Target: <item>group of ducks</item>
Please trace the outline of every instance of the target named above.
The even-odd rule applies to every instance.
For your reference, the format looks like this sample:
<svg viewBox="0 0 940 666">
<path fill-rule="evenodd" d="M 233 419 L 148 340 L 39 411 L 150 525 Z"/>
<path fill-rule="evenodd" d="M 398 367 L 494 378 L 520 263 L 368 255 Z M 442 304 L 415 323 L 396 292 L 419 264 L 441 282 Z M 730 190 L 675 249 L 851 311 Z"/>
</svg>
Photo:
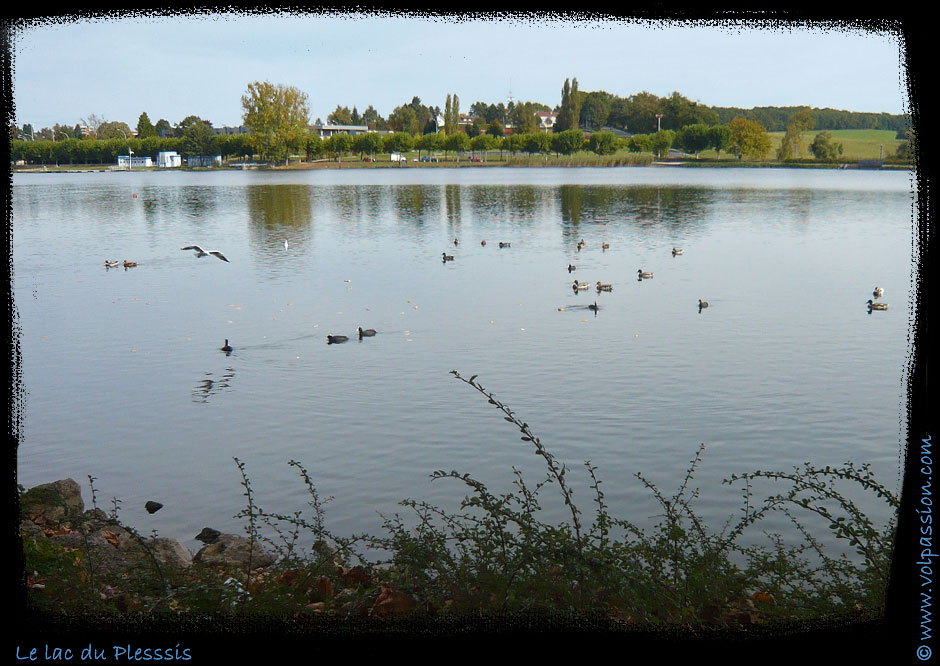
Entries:
<svg viewBox="0 0 940 666">
<path fill-rule="evenodd" d="M 445 263 L 449 261 L 454 261 L 455 258 L 454 255 L 448 255 L 445 250 L 442 254 L 442 262 Z M 499 242 L 498 245 L 499 248 L 507 248 L 511 247 L 510 242 Z M 453 242 L 455 247 L 459 245 L 460 242 L 458 238 L 455 238 Z M 485 240 L 481 240 L 481 246 L 486 247 L 487 241 Z"/>
<path fill-rule="evenodd" d="M 888 310 L 888 304 L 881 302 L 876 302 L 870 299 L 867 302 L 869 313 L 873 310 Z M 880 287 L 876 287 L 872 294 L 875 299 L 881 298 L 884 294 L 884 290 Z"/>
<path fill-rule="evenodd" d="M 575 293 L 591 288 L 589 283 L 574 280 L 572 284 L 572 288 Z M 603 283 L 599 281 L 594 285 L 598 293 L 612 291 L 612 285 Z M 637 274 L 638 281 L 653 278 L 653 273 L 642 269 L 638 269 Z M 684 250 L 673 246 L 671 255 L 676 256 L 684 254 Z M 576 247 L 579 252 L 587 245 L 583 238 L 579 240 Z M 596 301 L 592 304 L 588 305 L 588 308 L 596 313 L 600 308 Z M 704 308 L 708 308 L 708 303 L 699 299 L 699 313 Z M 603 242 L 601 245 L 602 252 L 610 247 L 609 243 Z M 569 273 L 573 272 L 577 267 L 570 263 L 567 268 Z"/>
<path fill-rule="evenodd" d="M 122 261 L 113 261 L 105 260 L 104 264 L 105 264 L 106 269 L 116 268 L 122 265 Z M 123 262 L 123 266 L 125 270 L 132 267 L 136 267 L 138 264 L 135 262 L 124 260 Z"/>
<path fill-rule="evenodd" d="M 349 338 L 344 335 L 327 335 L 327 344 L 335 344 L 347 342 Z M 361 341 L 365 337 L 371 337 L 376 335 L 376 329 L 364 329 L 358 326 L 358 337 Z"/>
</svg>

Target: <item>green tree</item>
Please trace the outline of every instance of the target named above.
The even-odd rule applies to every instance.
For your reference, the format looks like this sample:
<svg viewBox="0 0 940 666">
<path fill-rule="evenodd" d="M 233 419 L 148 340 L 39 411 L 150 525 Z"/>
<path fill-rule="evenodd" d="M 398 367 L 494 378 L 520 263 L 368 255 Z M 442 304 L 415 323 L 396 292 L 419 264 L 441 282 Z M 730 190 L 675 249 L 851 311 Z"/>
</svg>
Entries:
<svg viewBox="0 0 940 666">
<path fill-rule="evenodd" d="M 446 98 L 444 114 L 443 113 L 445 134 L 452 135 L 459 131 L 459 120 L 460 116 L 459 105 L 459 99 L 456 93 L 452 95 L 448 94 Z"/>
<path fill-rule="evenodd" d="M 332 113 L 327 116 L 327 123 L 334 125 L 353 125 L 351 110 L 347 107 L 340 107 L 338 104 L 336 108 Z"/>
<path fill-rule="evenodd" d="M 619 149 L 619 141 L 616 136 L 611 131 L 603 130 L 590 134 L 588 141 L 588 148 L 593 152 L 599 155 L 607 155 L 614 154 Z"/>
<path fill-rule="evenodd" d="M 629 138 L 627 142 L 627 147 L 629 151 L 634 153 L 645 152 L 652 152 L 652 147 L 650 137 L 650 135 L 644 134 L 635 134 Z"/>
<path fill-rule="evenodd" d="M 583 100 L 580 110 L 580 125 L 589 131 L 600 128 L 606 125 L 610 114 L 610 104 L 612 97 L 610 94 L 602 91 L 583 93 Z"/>
<path fill-rule="evenodd" d="M 718 159 L 720 159 L 721 150 L 727 150 L 731 143 L 731 129 L 725 125 L 716 125 L 708 128 L 707 132 L 708 146 L 716 151 Z"/>
<path fill-rule="evenodd" d="M 804 107 L 792 116 L 790 121 L 787 125 L 785 134 L 777 153 L 777 159 L 782 161 L 799 158 L 803 148 L 803 132 L 812 128 L 816 125 L 809 107 Z"/>
<path fill-rule="evenodd" d="M 497 139 L 501 139 L 505 134 L 505 129 L 502 122 L 495 118 L 492 122 L 490 122 L 486 129 L 486 133 L 491 136 Z"/>
<path fill-rule="evenodd" d="M 815 157 L 819 160 L 829 162 L 835 162 L 843 152 L 843 147 L 841 143 L 833 141 L 831 132 L 825 131 L 817 134 L 810 146 L 810 150 Z"/>
<path fill-rule="evenodd" d="M 397 153 L 403 157 L 405 153 L 411 150 L 414 144 L 414 139 L 413 135 L 406 132 L 394 132 L 384 136 L 383 142 L 385 151 L 391 153 Z M 399 163 L 400 167 L 402 163 L 400 159 Z"/>
<path fill-rule="evenodd" d="M 445 151 L 449 150 L 454 152 L 458 163 L 460 153 L 469 150 L 470 146 L 470 138 L 465 134 L 461 132 L 456 132 L 455 134 L 445 137 L 443 145 Z"/>
<path fill-rule="evenodd" d="M 307 95 L 296 88 L 265 82 L 253 82 L 247 86 L 246 94 L 242 98 L 242 106 L 244 111 L 243 122 L 250 130 L 253 144 L 263 159 L 288 160 L 290 148 L 295 146 L 299 148 L 308 131 L 309 115 Z"/>
<path fill-rule="evenodd" d="M 385 130 L 387 126 L 385 119 L 379 115 L 372 105 L 369 105 L 362 115 L 362 121 L 370 130 Z"/>
<path fill-rule="evenodd" d="M 667 155 L 675 139 L 676 134 L 671 130 L 661 130 L 650 135 L 650 146 L 652 150 L 658 157 L 662 158 Z"/>
<path fill-rule="evenodd" d="M 737 117 L 727 124 L 731 131 L 730 148 L 734 150 L 740 159 L 745 157 L 759 159 L 763 159 L 771 147 L 771 140 L 764 127 L 759 122 L 741 117 Z"/>
<path fill-rule="evenodd" d="M 905 134 L 906 140 L 899 144 L 896 151 L 896 156 L 901 159 L 909 160 L 914 158 L 916 146 L 916 135 L 915 130 L 912 128 L 907 130 Z"/>
<path fill-rule="evenodd" d="M 143 111 L 139 117 L 136 129 L 138 138 L 143 139 L 158 136 L 158 132 L 151 122 L 147 113 Z"/>
<path fill-rule="evenodd" d="M 552 148 L 555 152 L 560 154 L 569 155 L 582 149 L 585 144 L 585 140 L 584 133 L 579 129 L 570 129 L 548 135 L 552 138 Z"/>
<path fill-rule="evenodd" d="M 333 159 L 341 164 L 341 159 L 352 149 L 353 141 L 352 136 L 345 132 L 337 132 L 323 142 L 323 146 L 326 153 L 332 156 Z"/>
<path fill-rule="evenodd" d="M 410 106 L 404 105 L 395 108 L 388 117 L 387 121 L 387 125 L 389 129 L 395 132 L 404 132 L 412 135 L 420 133 L 416 111 Z"/>
<path fill-rule="evenodd" d="M 579 128 L 581 102 L 580 95 L 577 88 L 577 80 L 575 77 L 571 82 L 566 78 L 562 89 L 561 100 L 555 126 L 556 132 Z"/>
<path fill-rule="evenodd" d="M 436 149 L 440 148 L 441 143 L 443 136 L 437 133 L 428 133 L 417 138 L 414 144 L 414 148 L 418 150 L 420 160 L 422 150 L 429 154 Z"/>
<path fill-rule="evenodd" d="M 539 131 L 539 120 L 536 111 L 543 110 L 542 106 L 531 102 L 521 102 L 515 105 L 510 115 L 514 134 L 527 134 Z"/>
<path fill-rule="evenodd" d="M 158 135 L 170 136 L 172 133 L 172 127 L 169 122 L 165 119 L 160 119 L 154 126 L 155 129 Z"/>
<path fill-rule="evenodd" d="M 686 152 L 695 154 L 697 159 L 699 153 L 709 147 L 709 128 L 704 124 L 694 124 L 685 126 L 677 132 L 675 140 L 676 144 Z"/>
<path fill-rule="evenodd" d="M 188 125 L 185 129 L 181 138 L 181 154 L 185 156 L 207 156 L 216 154 L 217 143 L 213 129 L 206 122 L 199 122 Z"/>
<path fill-rule="evenodd" d="M 309 132 L 305 138 L 303 146 L 305 153 L 306 160 L 309 161 L 319 157 L 325 153 L 324 142 L 322 138 L 317 133 Z"/>
<path fill-rule="evenodd" d="M 123 140 L 133 137 L 133 132 L 126 123 L 118 121 L 100 123 L 96 132 L 96 138 L 100 140 L 115 139 L 119 138 Z"/>
<path fill-rule="evenodd" d="M 381 151 L 384 146 L 382 135 L 377 132 L 365 132 L 354 137 L 354 145 L 360 153 L 368 153 L 370 157 L 374 158 L 376 153 Z"/>
</svg>

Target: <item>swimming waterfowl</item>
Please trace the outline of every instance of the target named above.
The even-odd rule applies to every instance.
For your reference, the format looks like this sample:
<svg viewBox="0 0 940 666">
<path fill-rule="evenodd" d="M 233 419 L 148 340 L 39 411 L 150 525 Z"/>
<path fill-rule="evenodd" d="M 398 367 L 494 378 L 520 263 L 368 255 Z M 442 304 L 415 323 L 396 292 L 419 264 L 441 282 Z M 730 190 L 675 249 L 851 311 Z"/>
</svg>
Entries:
<svg viewBox="0 0 940 666">
<path fill-rule="evenodd" d="M 225 338 L 225 342 L 224 345 L 219 349 L 227 353 L 233 352 L 233 348 L 229 345 L 229 340 Z"/>
<path fill-rule="evenodd" d="M 454 240 L 454 244 L 456 247 L 459 243 L 459 241 L 456 237 Z"/>
<path fill-rule="evenodd" d="M 873 292 L 874 299 L 875 298 L 879 298 L 883 296 L 884 292 L 884 290 L 880 287 L 876 287 Z"/>
<path fill-rule="evenodd" d="M 196 257 L 199 258 L 209 255 L 215 256 L 221 260 L 228 262 L 230 261 L 218 250 L 203 250 L 199 245 L 191 245 L 181 248 L 181 250 L 194 250 Z"/>
<path fill-rule="evenodd" d="M 684 251 L 683 249 L 675 248 L 675 246 L 672 250 L 672 256 L 681 255 L 685 252 Z"/>
<path fill-rule="evenodd" d="M 508 242 L 499 242 L 498 245 L 499 248 L 506 248 L 510 247 L 510 243 Z"/>
<path fill-rule="evenodd" d="M 138 265 L 137 262 L 135 262 L 124 260 L 123 264 L 124 268 L 136 267 Z"/>
<path fill-rule="evenodd" d="M 481 246 L 485 246 L 486 245 L 486 241 L 484 240 L 481 241 Z"/>
<path fill-rule="evenodd" d="M 455 260 L 453 255 L 446 255 L 446 251 L 445 253 L 442 253 L 443 258 L 443 262 L 451 261 Z"/>
<path fill-rule="evenodd" d="M 650 272 L 645 272 L 641 269 L 638 269 L 638 278 L 642 279 L 647 278 L 652 278 L 654 273 Z"/>
<path fill-rule="evenodd" d="M 569 273 L 575 270 L 576 270 L 576 266 L 569 264 L 567 269 Z"/>
<path fill-rule="evenodd" d="M 699 298 L 699 303 L 698 305 L 699 309 L 707 308 L 708 307 L 708 303 L 703 301 L 700 299 Z"/>
<path fill-rule="evenodd" d="M 576 246 L 578 251 L 580 251 L 585 245 L 583 239 L 578 242 L 577 246 Z"/>
<path fill-rule="evenodd" d="M 328 344 L 344 343 L 348 340 L 348 336 L 340 335 L 327 335 Z"/>
<path fill-rule="evenodd" d="M 879 302 L 873 302 L 872 300 L 868 300 L 867 305 L 870 310 L 888 310 L 888 304 Z"/>
<path fill-rule="evenodd" d="M 603 244 L 602 242 L 602 251 L 607 249 L 610 247 L 609 243 L 604 242 Z"/>
<path fill-rule="evenodd" d="M 376 335 L 376 331 L 373 329 L 362 329 L 360 326 L 358 329 L 358 333 L 360 340 L 364 337 L 371 337 Z"/>
<path fill-rule="evenodd" d="M 600 309 L 596 301 L 592 304 L 588 305 L 588 309 L 589 309 L 596 312 Z"/>
<path fill-rule="evenodd" d="M 596 287 L 597 291 L 612 291 L 612 285 L 610 284 L 603 284 L 599 281 L 596 283 Z"/>
<path fill-rule="evenodd" d="M 115 268 L 120 266 L 121 262 L 117 260 L 113 261 L 108 261 L 107 259 L 104 263 L 107 269 L 108 268 Z"/>
<path fill-rule="evenodd" d="M 578 282 L 576 279 L 572 284 L 573 289 L 577 291 L 578 290 L 585 290 L 589 288 L 589 284 L 585 282 Z"/>
</svg>

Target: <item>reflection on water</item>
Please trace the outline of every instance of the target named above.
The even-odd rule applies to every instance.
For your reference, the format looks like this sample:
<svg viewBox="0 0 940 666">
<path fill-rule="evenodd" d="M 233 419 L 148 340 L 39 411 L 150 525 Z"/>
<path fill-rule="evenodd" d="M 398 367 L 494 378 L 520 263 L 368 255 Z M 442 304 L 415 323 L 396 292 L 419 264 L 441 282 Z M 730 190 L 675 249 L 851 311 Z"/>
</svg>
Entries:
<svg viewBox="0 0 940 666">
<path fill-rule="evenodd" d="M 740 170 L 416 170 L 381 172 L 15 175 L 13 193 L 13 262 L 26 402 L 18 464 L 23 485 L 92 474 L 127 507 L 158 489 L 177 498 L 146 523 L 185 543 L 205 525 L 236 532 L 242 492 L 230 458 L 244 459 L 264 505 L 286 513 L 304 501 L 304 493 L 277 472 L 291 458 L 308 464 L 322 493 L 337 497 L 327 521 L 336 533 L 377 532 L 376 509 L 389 513 L 402 498 L 454 499 L 454 489 L 426 483 L 432 469 L 467 471 L 501 493 L 512 480 L 511 467 L 539 476 L 543 473 L 500 418 L 451 385 L 449 370 L 476 375 L 536 429 L 553 454 L 574 468 L 586 458 L 598 465 L 618 514 L 642 524 L 648 494 L 628 481 L 641 470 L 667 491 L 701 441 L 708 447 L 698 476 L 709 524 L 718 525 L 738 507 L 722 493 L 721 479 L 733 473 L 802 463 L 870 462 L 889 486 L 905 427 L 904 384 L 911 263 L 911 198 L 906 174 Z M 195 258 L 178 248 L 190 243 L 221 249 L 231 263 Z M 891 295 L 891 310 L 870 315 L 865 306 L 876 284 Z M 345 335 L 356 342 L 358 326 L 380 331 L 365 344 L 326 345 L 326 335 Z M 103 259 L 138 259 L 133 271 L 102 271 Z M 218 347 L 226 338 L 237 351 L 222 359 Z M 591 496 L 587 483 L 571 482 L 583 498 Z M 589 288 L 571 291 L 575 276 Z"/>
<path fill-rule="evenodd" d="M 218 379 L 212 379 L 213 373 L 209 372 L 205 373 L 205 379 L 200 380 L 197 384 L 192 394 L 192 398 L 194 402 L 205 403 L 214 395 L 228 389 L 235 374 L 234 368 L 228 367 L 223 375 Z"/>
</svg>

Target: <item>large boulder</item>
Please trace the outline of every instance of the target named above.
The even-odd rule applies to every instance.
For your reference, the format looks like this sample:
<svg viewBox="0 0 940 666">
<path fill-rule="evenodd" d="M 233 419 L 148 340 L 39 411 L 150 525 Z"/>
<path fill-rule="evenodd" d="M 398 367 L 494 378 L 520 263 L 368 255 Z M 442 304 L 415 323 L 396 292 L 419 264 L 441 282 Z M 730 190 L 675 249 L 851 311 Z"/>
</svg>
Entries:
<svg viewBox="0 0 940 666">
<path fill-rule="evenodd" d="M 215 541 L 206 545 L 196 553 L 192 561 L 210 565 L 233 566 L 246 569 L 249 565 L 253 568 L 267 566 L 274 563 L 277 558 L 269 553 L 265 552 L 257 541 L 253 543 L 245 537 L 231 534 L 220 534 Z"/>
<path fill-rule="evenodd" d="M 43 519 L 50 522 L 58 522 L 67 517 L 80 515 L 84 511 L 84 507 L 79 484 L 70 478 L 49 483 L 38 485 L 25 492 L 20 501 L 22 514 L 27 517 Z"/>
</svg>

